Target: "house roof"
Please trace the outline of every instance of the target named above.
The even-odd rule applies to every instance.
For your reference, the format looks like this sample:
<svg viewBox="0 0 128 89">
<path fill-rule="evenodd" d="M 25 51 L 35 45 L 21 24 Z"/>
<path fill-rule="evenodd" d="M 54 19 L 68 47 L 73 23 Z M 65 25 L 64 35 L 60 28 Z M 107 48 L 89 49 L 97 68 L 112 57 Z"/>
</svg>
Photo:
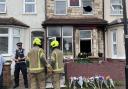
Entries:
<svg viewBox="0 0 128 89">
<path fill-rule="evenodd" d="M 29 26 L 22 22 L 12 17 L 8 18 L 0 18 L 0 25 L 12 25 L 16 26 L 29 27 Z"/>
<path fill-rule="evenodd" d="M 94 25 L 107 25 L 107 21 L 102 19 L 96 18 L 51 18 L 47 19 L 46 21 L 44 21 L 42 25 L 44 26 L 51 25 L 91 25 L 89 24 Z"/>
<path fill-rule="evenodd" d="M 117 19 L 109 23 L 109 26 L 120 24 L 123 24 L 124 20 L 123 22 L 123 18 L 118 18 L 120 19 Z M 127 25 L 128 23 L 128 18 L 127 20 Z"/>
</svg>

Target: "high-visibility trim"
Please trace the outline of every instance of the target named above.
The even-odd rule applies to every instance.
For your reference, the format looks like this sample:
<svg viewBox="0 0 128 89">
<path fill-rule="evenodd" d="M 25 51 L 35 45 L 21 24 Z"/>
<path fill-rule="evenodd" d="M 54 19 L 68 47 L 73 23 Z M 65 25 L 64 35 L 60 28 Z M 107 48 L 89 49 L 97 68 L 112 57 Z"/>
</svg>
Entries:
<svg viewBox="0 0 128 89">
<path fill-rule="evenodd" d="M 60 72 L 64 70 L 64 68 L 59 68 L 59 65 L 57 57 L 56 59 L 55 57 L 56 61 L 55 59 L 56 63 L 55 62 L 56 69 L 52 71 L 59 72 Z M 56 56 L 58 55 L 56 54 L 55 52 Z"/>
<path fill-rule="evenodd" d="M 40 53 L 41 49 L 39 49 L 38 54 L 38 68 L 41 68 L 40 61 Z"/>
<path fill-rule="evenodd" d="M 45 68 L 29 68 L 30 71 L 42 70 Z"/>
<path fill-rule="evenodd" d="M 30 66 L 29 70 L 32 71 L 40 71 L 44 69 L 44 68 L 41 67 L 40 57 L 44 54 L 42 53 L 41 52 L 42 49 L 39 49 L 38 54 L 38 60 L 37 58 L 38 62 L 38 67 L 36 68 L 32 68 L 32 66 Z"/>
<path fill-rule="evenodd" d="M 64 68 L 59 68 L 52 71 L 56 72 L 63 72 L 64 70 Z"/>
</svg>

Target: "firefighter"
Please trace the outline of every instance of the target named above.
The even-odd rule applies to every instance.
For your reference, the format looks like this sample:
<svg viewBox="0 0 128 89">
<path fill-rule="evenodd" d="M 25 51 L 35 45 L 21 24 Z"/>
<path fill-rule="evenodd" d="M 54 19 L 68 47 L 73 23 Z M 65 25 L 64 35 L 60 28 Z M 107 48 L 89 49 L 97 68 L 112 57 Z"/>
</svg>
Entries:
<svg viewBox="0 0 128 89">
<path fill-rule="evenodd" d="M 15 84 L 13 88 L 17 88 L 19 85 L 19 74 L 21 70 L 23 76 L 24 82 L 25 89 L 26 88 L 28 88 L 28 84 L 27 73 L 27 69 L 25 55 L 25 51 L 22 47 L 22 43 L 20 42 L 19 42 L 15 45 L 17 45 L 18 49 L 16 49 L 15 57 L 14 61 L 15 59 L 15 65 L 14 76 L 14 80 Z"/>
<path fill-rule="evenodd" d="M 60 78 L 62 73 L 64 73 L 64 66 L 63 59 L 63 55 L 62 51 L 58 48 L 59 46 L 59 42 L 55 40 L 51 42 L 51 46 L 53 51 L 52 50 L 51 59 L 51 65 L 53 69 L 52 80 L 52 82 L 54 89 L 60 89 Z"/>
<path fill-rule="evenodd" d="M 47 66 L 48 68 L 49 65 L 45 58 L 45 54 L 43 49 L 41 47 L 40 49 L 41 41 L 39 38 L 35 38 L 33 41 L 33 45 L 34 47 L 30 50 L 28 54 L 29 68 L 30 77 L 30 81 L 31 85 L 30 83 L 31 89 L 45 89 L 45 67 Z"/>
</svg>

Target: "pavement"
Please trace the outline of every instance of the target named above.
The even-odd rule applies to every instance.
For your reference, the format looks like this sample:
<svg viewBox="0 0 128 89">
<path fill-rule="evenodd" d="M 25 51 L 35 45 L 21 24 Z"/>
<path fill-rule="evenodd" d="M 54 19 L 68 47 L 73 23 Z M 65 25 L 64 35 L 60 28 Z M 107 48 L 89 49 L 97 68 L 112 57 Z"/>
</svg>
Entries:
<svg viewBox="0 0 128 89">
<path fill-rule="evenodd" d="M 18 88 L 14 88 L 17 89 L 30 89 L 28 88 L 24 88 L 23 79 L 21 74 L 20 76 L 20 84 Z M 53 89 L 52 82 L 51 84 L 51 79 L 49 78 L 48 80 L 47 78 L 46 89 Z M 61 89 L 68 89 L 66 88 L 65 87 L 64 82 L 65 84 L 65 80 L 64 76 L 60 78 L 62 79 L 60 80 L 61 84 Z M 123 86 L 116 86 L 115 89 L 125 89 L 125 85 L 121 85 Z M 12 87 L 8 89 L 14 89 Z M 12 85 L 14 85 L 13 83 Z"/>
<path fill-rule="evenodd" d="M 15 88 L 16 89 L 29 89 L 29 88 L 25 88 L 24 86 L 22 74 L 20 74 L 20 79 L 19 83 L 20 81 L 19 85 L 20 83 L 19 87 Z M 52 83 L 51 82 L 51 78 L 48 78 L 46 81 L 46 89 L 53 89 Z M 64 86 L 65 81 L 65 77 L 63 76 L 62 76 L 60 81 L 61 85 L 61 88 L 64 89 L 65 85 Z M 13 89 L 14 81 L 11 87 L 11 88 L 8 89 Z M 29 76 L 28 75 L 28 80 L 30 80 Z M 30 85 L 28 86 L 30 87 Z"/>
</svg>

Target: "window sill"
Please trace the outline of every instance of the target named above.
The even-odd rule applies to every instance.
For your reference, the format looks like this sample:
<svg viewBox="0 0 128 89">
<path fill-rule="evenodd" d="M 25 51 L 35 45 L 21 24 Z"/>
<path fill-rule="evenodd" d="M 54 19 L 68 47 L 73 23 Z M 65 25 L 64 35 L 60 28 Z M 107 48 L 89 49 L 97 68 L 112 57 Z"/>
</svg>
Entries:
<svg viewBox="0 0 128 89">
<path fill-rule="evenodd" d="M 84 15 L 88 16 L 86 15 L 91 16 L 95 14 L 93 14 L 82 14 Z"/>
<path fill-rule="evenodd" d="M 5 12 L 0 12 L 0 14 L 8 14 Z"/>
<path fill-rule="evenodd" d="M 7 57 L 11 57 L 13 55 L 9 54 L 2 54 L 2 56 Z"/>
<path fill-rule="evenodd" d="M 110 16 L 123 16 L 123 14 L 110 14 Z"/>
<path fill-rule="evenodd" d="M 66 16 L 68 14 L 53 14 L 56 16 Z"/>
<path fill-rule="evenodd" d="M 23 15 L 37 15 L 37 13 L 23 13 Z"/>
</svg>

